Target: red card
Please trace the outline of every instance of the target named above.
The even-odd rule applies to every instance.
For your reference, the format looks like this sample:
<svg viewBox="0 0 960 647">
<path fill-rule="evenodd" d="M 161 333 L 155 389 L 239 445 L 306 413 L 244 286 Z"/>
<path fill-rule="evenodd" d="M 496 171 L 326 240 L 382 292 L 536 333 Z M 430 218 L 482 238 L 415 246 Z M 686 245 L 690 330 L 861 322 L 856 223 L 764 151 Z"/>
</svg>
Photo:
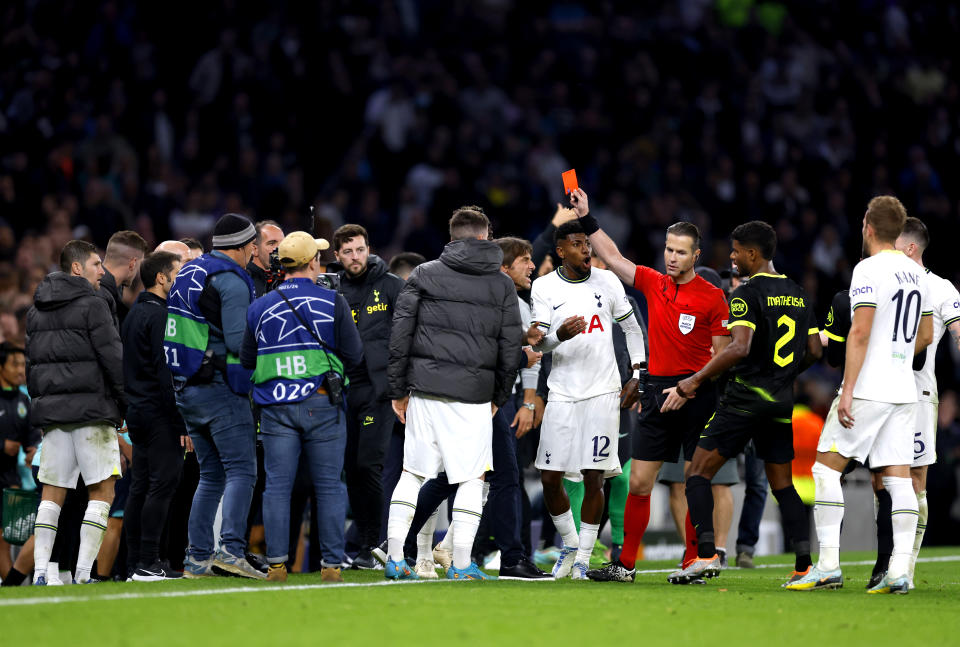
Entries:
<svg viewBox="0 0 960 647">
<path fill-rule="evenodd" d="M 570 193 L 578 188 L 578 183 L 575 168 L 562 173 L 564 188 L 566 194 Z"/>
</svg>

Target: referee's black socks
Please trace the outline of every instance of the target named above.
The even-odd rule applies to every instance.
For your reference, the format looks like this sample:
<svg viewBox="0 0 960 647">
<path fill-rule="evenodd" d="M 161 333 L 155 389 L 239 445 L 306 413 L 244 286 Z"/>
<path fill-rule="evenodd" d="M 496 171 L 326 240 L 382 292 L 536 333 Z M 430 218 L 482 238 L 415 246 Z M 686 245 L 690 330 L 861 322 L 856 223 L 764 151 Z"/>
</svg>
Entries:
<svg viewBox="0 0 960 647">
<path fill-rule="evenodd" d="M 810 544 L 809 521 L 806 508 L 794 486 L 790 485 L 784 489 L 771 490 L 780 507 L 788 537 L 795 552 L 795 571 L 804 572 L 812 563 L 810 552 Z"/>
<path fill-rule="evenodd" d="M 712 558 L 716 553 L 713 519 L 713 513 L 714 503 L 710 480 L 702 476 L 697 475 L 686 478 L 686 494 L 691 520 L 696 530 L 698 544 L 697 549 L 699 558 Z"/>
</svg>

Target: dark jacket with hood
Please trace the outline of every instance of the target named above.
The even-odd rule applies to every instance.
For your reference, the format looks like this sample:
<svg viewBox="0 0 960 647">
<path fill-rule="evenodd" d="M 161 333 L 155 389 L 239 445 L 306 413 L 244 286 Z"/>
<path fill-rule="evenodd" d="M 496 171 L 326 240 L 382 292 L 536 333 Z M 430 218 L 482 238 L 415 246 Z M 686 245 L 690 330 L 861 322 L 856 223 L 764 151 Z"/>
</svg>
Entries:
<svg viewBox="0 0 960 647">
<path fill-rule="evenodd" d="M 349 373 L 350 382 L 354 393 L 363 393 L 358 387 L 372 385 L 377 398 L 384 397 L 388 389 L 387 376 L 387 367 L 389 360 L 389 344 L 396 301 L 405 283 L 402 279 L 389 272 L 387 264 L 377 255 L 369 255 L 367 269 L 360 277 L 353 278 L 339 263 L 328 264 L 327 271 L 337 271 L 340 281 L 340 292 L 345 298 L 351 309 L 353 318 L 363 343 L 365 363 Z"/>
<path fill-rule="evenodd" d="M 492 402 L 500 407 L 509 398 L 517 375 L 517 359 L 521 349 L 522 327 L 516 291 L 512 280 L 500 271 L 502 253 L 498 245 L 492 241 L 468 239 L 448 243 L 439 259 L 419 265 L 412 272 L 397 301 L 390 344 L 390 359 L 388 374 L 391 399 L 400 399 L 412 391 L 470 403 Z"/>
<path fill-rule="evenodd" d="M 28 387 L 32 399 L 31 424 L 40 427 L 62 424 L 106 421 L 118 425 L 122 422 L 126 406 L 123 388 L 122 345 L 108 305 L 104 299 L 96 295 L 92 286 L 86 279 L 61 272 L 54 272 L 45 277 L 36 290 L 34 305 L 28 312 L 26 322 L 27 342 L 26 346 Z"/>
</svg>

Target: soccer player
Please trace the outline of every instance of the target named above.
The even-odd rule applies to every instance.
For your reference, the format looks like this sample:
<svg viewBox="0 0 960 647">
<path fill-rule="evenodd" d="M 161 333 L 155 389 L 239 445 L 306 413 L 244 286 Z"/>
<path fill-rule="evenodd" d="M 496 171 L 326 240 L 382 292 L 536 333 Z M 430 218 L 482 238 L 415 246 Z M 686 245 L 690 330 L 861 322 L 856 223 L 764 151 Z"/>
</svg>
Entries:
<svg viewBox="0 0 960 647">
<path fill-rule="evenodd" d="M 580 223 L 600 257 L 620 279 L 633 285 L 644 293 L 648 306 L 648 327 L 650 339 L 650 386 L 642 396 L 639 429 L 633 444 L 629 492 L 625 508 L 623 548 L 619 559 L 601 569 L 590 571 L 591 579 L 606 581 L 633 581 L 636 556 L 650 517 L 650 497 L 659 470 L 664 461 L 675 461 L 682 450 L 686 461 L 692 458 L 699 433 L 715 406 L 715 393 L 711 382 L 704 383 L 696 399 L 687 402 L 675 394 L 675 384 L 701 368 L 710 360 L 711 348 L 718 353 L 730 340 L 725 326 L 727 310 L 723 292 L 698 275 L 694 269 L 700 253 L 700 237 L 698 229 L 690 223 L 676 223 L 667 229 L 664 249 L 665 275 L 645 266 L 638 266 L 621 255 L 615 244 L 590 215 L 587 195 L 579 189 L 570 195 Z M 687 561 L 696 558 L 694 532 L 687 517 Z"/>
<path fill-rule="evenodd" d="M 923 268 L 926 274 L 932 312 L 933 340 L 924 352 L 917 355 L 914 364 L 918 400 L 914 438 L 914 454 L 910 472 L 918 502 L 919 516 L 913 549 L 908 569 L 909 589 L 914 588 L 914 572 L 916 561 L 926 528 L 928 509 L 926 497 L 926 483 L 928 467 L 936 462 L 936 435 L 938 415 L 938 391 L 935 373 L 935 357 L 938 345 L 945 332 L 949 330 L 955 346 L 960 350 L 960 294 L 953 283 L 934 274 L 923 266 L 923 253 L 930 241 L 929 232 L 923 222 L 916 218 L 908 217 L 903 230 L 894 247 Z"/>
<path fill-rule="evenodd" d="M 893 247 L 907 220 L 904 206 L 893 196 L 881 196 L 871 199 L 863 220 L 864 259 L 854 269 L 849 293 L 853 320 L 846 342 L 846 362 L 843 384 L 835 416 L 829 416 L 824 426 L 812 472 L 816 485 L 815 519 L 820 546 L 819 563 L 802 577 L 795 578 L 785 586 L 792 590 L 836 589 L 844 584 L 839 562 L 839 543 L 844 504 L 840 475 L 852 458 L 862 462 L 869 458 L 872 469 L 882 468 L 883 487 L 889 492 L 892 504 L 893 552 L 886 576 L 869 593 L 908 592 L 908 570 L 918 518 L 918 505 L 910 477 L 917 396 L 912 360 L 934 337 L 926 277 L 917 265 Z"/>
<path fill-rule="evenodd" d="M 678 383 L 675 394 L 683 398 L 693 398 L 703 383 L 729 370 L 730 374 L 721 402 L 701 434 L 688 475 L 686 490 L 689 511 L 697 534 L 698 558 L 667 578 L 678 585 L 718 575 L 721 565 L 715 547 L 713 523 L 713 499 L 709 482 L 726 460 L 739 454 L 752 438 L 758 457 L 764 460 L 766 472 L 773 493 L 781 508 L 788 536 L 796 554 L 795 574 L 807 572 L 811 564 L 807 512 L 793 485 L 791 463 L 794 456 L 792 423 L 794 377 L 820 358 L 822 350 L 813 308 L 805 292 L 793 281 L 777 273 L 772 262 L 776 246 L 776 233 L 767 223 L 753 221 L 738 226 L 733 232 L 731 259 L 741 274 L 751 277 L 731 294 L 728 326 L 733 340 L 698 372 Z"/>
<path fill-rule="evenodd" d="M 540 469 L 546 506 L 563 541 L 559 558 L 552 571 L 555 578 L 570 576 L 574 579 L 586 579 L 587 566 L 595 543 L 604 506 L 604 479 L 622 473 L 617 451 L 619 430 L 619 409 L 633 407 L 641 391 L 641 370 L 647 367 L 642 333 L 620 283 L 612 272 L 591 267 L 591 244 L 578 219 L 560 225 L 555 235 L 557 253 L 563 264 L 553 272 L 536 280 L 532 286 L 533 323 L 546 333 L 535 350 L 554 353 L 548 384 L 550 393 L 541 427 L 541 436 L 535 466 Z M 613 345 L 612 328 L 614 322 L 620 323 L 624 331 L 634 375 L 622 388 Z M 563 485 L 564 476 L 569 480 L 584 482 L 580 532 L 578 536 L 568 497 Z"/>
</svg>

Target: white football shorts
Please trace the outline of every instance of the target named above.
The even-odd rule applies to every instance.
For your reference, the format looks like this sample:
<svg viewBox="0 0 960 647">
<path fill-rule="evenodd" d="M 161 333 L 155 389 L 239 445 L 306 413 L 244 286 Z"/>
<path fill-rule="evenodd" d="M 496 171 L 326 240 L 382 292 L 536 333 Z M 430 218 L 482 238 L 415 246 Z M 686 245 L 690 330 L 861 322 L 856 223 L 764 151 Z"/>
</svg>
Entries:
<svg viewBox="0 0 960 647">
<path fill-rule="evenodd" d="M 117 430 L 110 424 L 81 423 L 48 427 L 44 431 L 38 478 L 43 484 L 70 489 L 76 489 L 78 482 L 78 477 L 82 475 L 87 486 L 101 482 L 113 476 L 120 477 L 120 454 Z"/>
<path fill-rule="evenodd" d="M 894 465 L 911 465 L 914 459 L 913 446 L 917 403 L 889 403 L 853 398 L 851 413 L 855 421 L 853 427 L 848 429 L 840 424 L 837 412 L 839 401 L 839 395 L 834 400 L 825 422 L 817 448 L 818 452 L 835 452 L 863 463 L 868 459 L 871 469 Z"/>
<path fill-rule="evenodd" d="M 492 440 L 493 426 L 490 403 L 466 403 L 424 394 L 411 394 L 406 414 L 406 425 L 404 447 L 404 469 L 414 474 L 428 479 L 436 477 L 440 471 L 444 471 L 450 484 L 454 484 L 477 478 L 492 469 Z"/>
<path fill-rule="evenodd" d="M 620 392 L 613 392 L 578 401 L 548 401 L 541 426 L 541 433 L 537 457 L 535 465 L 539 470 L 564 472 L 567 480 L 582 481 L 582 470 L 603 470 L 607 479 L 622 473 L 618 455 L 620 407 Z"/>
</svg>

